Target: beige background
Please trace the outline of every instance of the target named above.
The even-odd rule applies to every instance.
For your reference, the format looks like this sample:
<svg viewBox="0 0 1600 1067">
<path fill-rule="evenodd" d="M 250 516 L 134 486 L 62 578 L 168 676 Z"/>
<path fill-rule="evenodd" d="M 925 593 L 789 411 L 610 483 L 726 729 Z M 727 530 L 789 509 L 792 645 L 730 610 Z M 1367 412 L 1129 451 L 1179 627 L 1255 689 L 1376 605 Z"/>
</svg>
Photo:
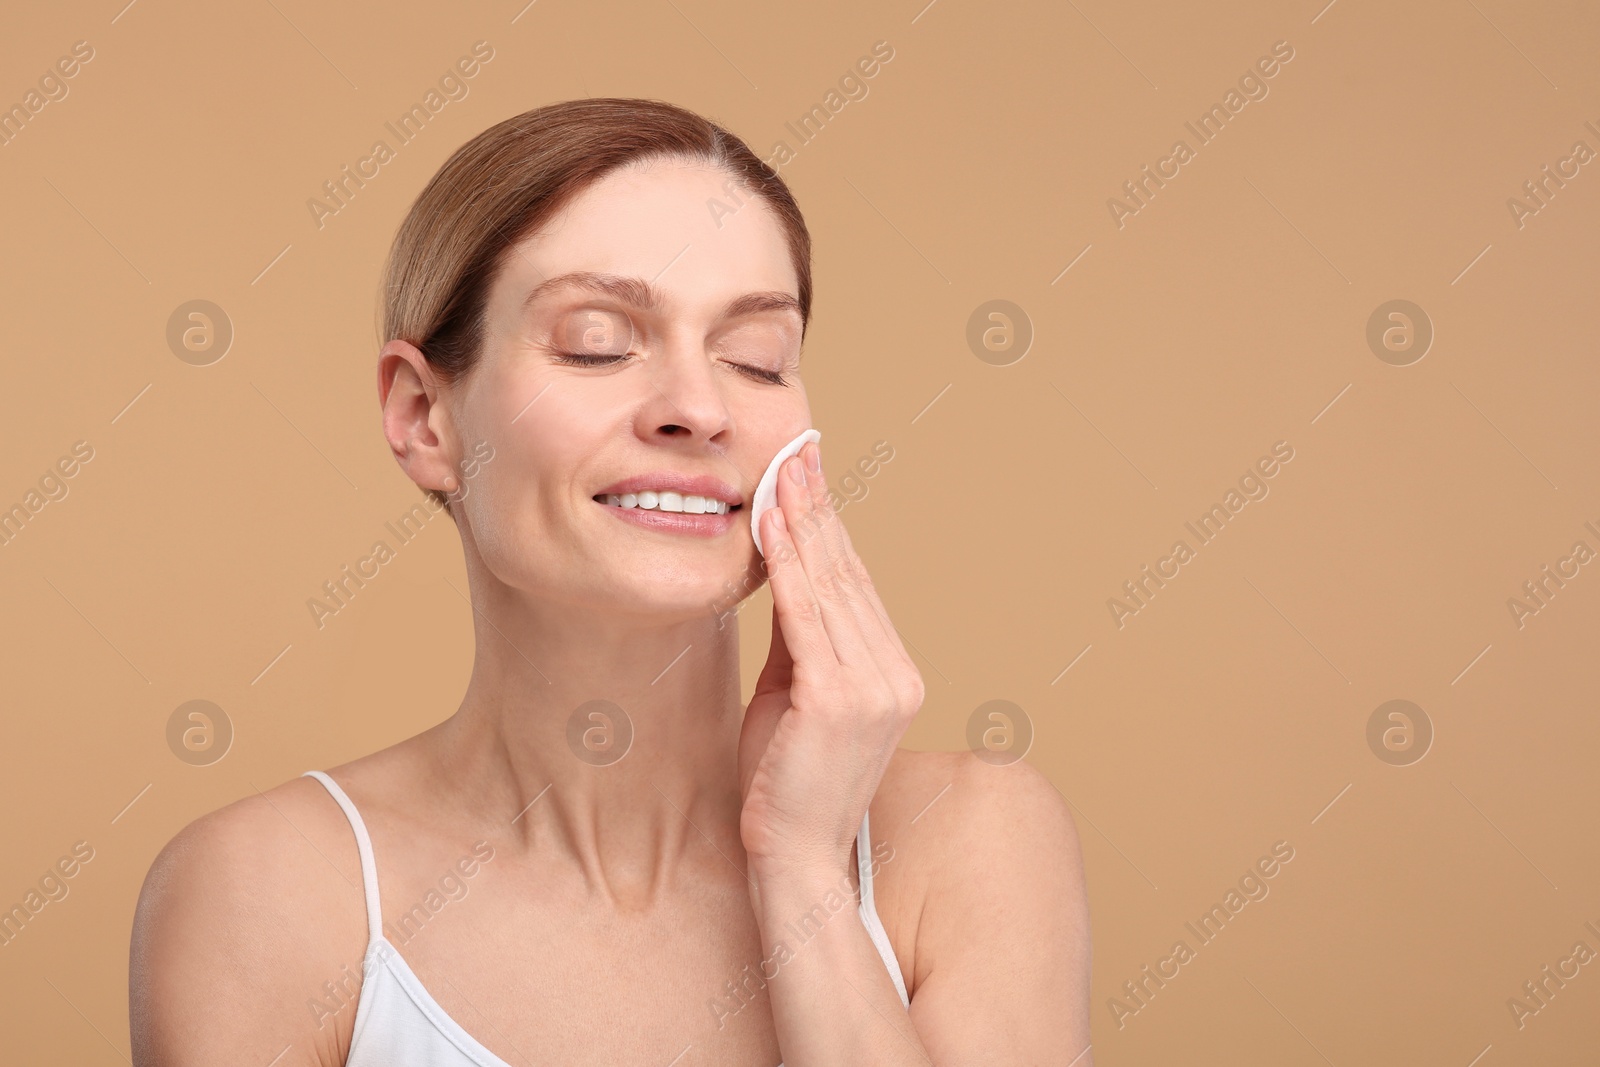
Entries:
<svg viewBox="0 0 1600 1067">
<path fill-rule="evenodd" d="M 383 747 L 448 715 L 463 691 L 472 649 L 458 538 L 442 514 L 320 632 L 305 603 L 419 497 L 386 453 L 375 400 L 374 298 L 382 255 L 413 196 L 453 149 L 496 120 L 580 94 L 664 97 L 723 121 L 765 157 L 780 138 L 798 152 L 783 168 L 813 228 L 818 295 L 805 372 L 833 477 L 883 439 L 895 453 L 843 514 L 929 684 L 907 748 L 960 749 L 974 708 L 996 698 L 1018 704 L 1036 734 L 1027 755 L 1071 800 L 1084 844 L 1094 925 L 1093 1036 L 1097 1063 L 1550 1065 L 1600 1058 L 1600 959 L 1589 963 L 1519 1029 L 1506 1002 L 1581 942 L 1600 953 L 1599 803 L 1600 563 L 1589 563 L 1519 629 L 1506 602 L 1580 540 L 1600 552 L 1595 308 L 1600 162 L 1590 162 L 1519 228 L 1506 201 L 1582 142 L 1600 152 L 1600 12 L 1585 3 L 1448 2 L 891 4 L 575 3 L 170 5 L 19 7 L 0 39 L 0 103 L 17 102 L 80 39 L 95 55 L 1 152 L 6 392 L 0 507 L 16 505 L 80 439 L 95 455 L 0 553 L 5 693 L 0 903 L 9 909 L 80 839 L 95 855 L 0 955 L 0 1013 L 14 1062 L 117 1063 L 127 1057 L 126 949 L 136 894 L 153 855 L 184 823 L 255 789 Z M 321 230 L 305 205 L 481 39 L 495 58 Z M 1119 630 L 1105 602 L 1168 548 L 1278 440 L 1295 450 L 1268 487 Z M 236 332 L 226 357 L 204 368 L 180 361 L 165 341 L 168 316 L 195 298 L 221 306 Z M 168 750 L 167 719 L 193 698 L 219 704 L 237 732 L 222 761 L 191 767 Z M 1436 333 L 1421 361 L 1395 367 L 1368 348 L 1368 317 L 1396 298 L 1419 304 Z M 1366 741 L 1373 710 L 1395 698 L 1420 705 L 1435 734 L 1420 762 L 1386 764 Z M 996 298 L 1020 306 L 1035 335 L 1023 359 L 995 367 L 967 346 L 969 317 Z M 1279 840 L 1295 855 L 1211 945 L 1185 931 Z M 1210 145 L 1185 130 L 1280 40 L 1295 52 Z M 806 146 L 786 130 L 882 39 L 895 54 Z M 1196 156 L 1120 229 L 1106 202 L 1182 137 Z M 1120 1028 L 1108 1002 L 1183 937 L 1196 956 Z M 766 591 L 742 615 L 746 693 L 767 650 Z"/>
</svg>

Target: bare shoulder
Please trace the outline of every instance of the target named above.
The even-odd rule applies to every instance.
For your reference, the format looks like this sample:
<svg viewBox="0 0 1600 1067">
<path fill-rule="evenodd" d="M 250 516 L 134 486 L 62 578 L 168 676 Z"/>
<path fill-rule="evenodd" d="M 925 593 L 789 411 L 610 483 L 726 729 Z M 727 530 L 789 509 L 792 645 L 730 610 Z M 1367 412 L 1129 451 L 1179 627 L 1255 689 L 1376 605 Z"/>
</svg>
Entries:
<svg viewBox="0 0 1600 1067">
<path fill-rule="evenodd" d="M 965 871 L 976 857 L 1004 864 L 1044 853 L 1081 871 L 1076 824 L 1063 795 L 1039 769 L 1022 760 L 1000 766 L 984 761 L 970 751 L 915 751 L 898 749 L 873 800 L 874 827 L 897 828 L 905 834 L 917 865 L 930 871 L 947 870 L 955 862 Z"/>
<path fill-rule="evenodd" d="M 346 964 L 358 980 L 367 934 L 358 855 L 350 826 L 323 786 L 310 778 L 297 778 L 199 817 L 180 830 L 155 858 L 145 879 L 135 913 L 130 952 L 130 1016 L 135 1064 L 181 1065 L 220 1062 L 273 1062 L 281 1065 L 338 1062 L 338 1026 L 310 1005 L 319 998 L 334 1007 L 322 983 L 344 979 Z"/>
<path fill-rule="evenodd" d="M 883 900 L 893 915 L 891 936 L 913 992 L 913 1016 L 935 1062 L 961 1062 L 983 1053 L 1004 1062 L 1069 1062 L 1088 1045 L 1091 948 L 1086 883 L 1077 826 L 1066 798 L 1044 773 L 1025 761 L 994 765 L 969 752 L 899 752 L 891 762 L 873 804 L 872 837 L 889 841 L 895 858 L 882 866 Z M 1076 1066 L 1090 1067 L 1087 1055 Z"/>
<path fill-rule="evenodd" d="M 966 752 L 917 752 L 897 748 L 871 805 L 891 822 L 924 822 L 948 799 L 957 810 L 942 826 L 942 833 L 959 827 L 981 833 L 989 841 L 1038 841 L 1040 833 L 1059 833 L 1062 845 L 1077 840 L 1077 828 L 1066 800 L 1046 776 L 1024 760 L 997 766 Z"/>
</svg>

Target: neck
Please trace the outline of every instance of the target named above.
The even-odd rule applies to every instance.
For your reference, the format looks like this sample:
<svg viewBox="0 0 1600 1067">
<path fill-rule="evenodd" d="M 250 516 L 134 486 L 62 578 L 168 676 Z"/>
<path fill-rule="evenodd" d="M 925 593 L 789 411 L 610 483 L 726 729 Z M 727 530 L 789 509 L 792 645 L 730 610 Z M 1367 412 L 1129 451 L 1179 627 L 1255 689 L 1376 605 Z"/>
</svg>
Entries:
<svg viewBox="0 0 1600 1067">
<path fill-rule="evenodd" d="M 736 619 L 702 612 L 669 620 L 537 601 L 492 579 L 474 589 L 476 652 L 470 683 L 457 714 L 434 730 L 434 752 L 447 789 L 496 840 L 539 854 L 542 866 L 572 864 L 591 890 L 637 905 L 648 901 L 688 868 L 715 867 L 718 880 L 746 869 L 738 826 L 741 807 L 737 759 L 742 716 Z"/>
</svg>

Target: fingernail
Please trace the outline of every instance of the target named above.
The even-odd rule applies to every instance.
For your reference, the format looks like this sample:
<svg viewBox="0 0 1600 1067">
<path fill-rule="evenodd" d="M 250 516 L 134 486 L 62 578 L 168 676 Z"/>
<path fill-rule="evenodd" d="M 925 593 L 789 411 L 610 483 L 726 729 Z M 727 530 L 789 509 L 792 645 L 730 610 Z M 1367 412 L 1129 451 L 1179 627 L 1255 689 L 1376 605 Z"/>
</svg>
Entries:
<svg viewBox="0 0 1600 1067">
<path fill-rule="evenodd" d="M 820 444 L 813 442 L 808 445 L 806 461 L 809 468 L 812 472 L 820 472 L 821 468 L 820 459 Z"/>
<path fill-rule="evenodd" d="M 786 520 L 780 508 L 772 508 L 773 523 L 777 531 L 781 534 L 787 533 L 787 527 Z"/>
<path fill-rule="evenodd" d="M 806 479 L 805 475 L 804 464 L 797 459 L 790 460 L 790 472 L 792 481 L 798 485 L 802 486 L 806 485 Z"/>
</svg>

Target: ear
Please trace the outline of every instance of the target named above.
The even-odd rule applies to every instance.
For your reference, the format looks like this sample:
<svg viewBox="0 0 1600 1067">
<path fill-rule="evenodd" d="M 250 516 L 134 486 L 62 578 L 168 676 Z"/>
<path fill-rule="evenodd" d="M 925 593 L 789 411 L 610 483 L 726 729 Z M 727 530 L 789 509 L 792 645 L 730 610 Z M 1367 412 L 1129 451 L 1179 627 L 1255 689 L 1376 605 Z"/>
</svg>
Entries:
<svg viewBox="0 0 1600 1067">
<path fill-rule="evenodd" d="M 457 486 L 456 461 L 461 449 L 449 407 L 442 402 L 444 391 L 430 364 L 415 345 L 398 339 L 387 342 L 379 352 L 377 381 L 384 434 L 399 465 L 419 487 L 447 493 Z"/>
</svg>

